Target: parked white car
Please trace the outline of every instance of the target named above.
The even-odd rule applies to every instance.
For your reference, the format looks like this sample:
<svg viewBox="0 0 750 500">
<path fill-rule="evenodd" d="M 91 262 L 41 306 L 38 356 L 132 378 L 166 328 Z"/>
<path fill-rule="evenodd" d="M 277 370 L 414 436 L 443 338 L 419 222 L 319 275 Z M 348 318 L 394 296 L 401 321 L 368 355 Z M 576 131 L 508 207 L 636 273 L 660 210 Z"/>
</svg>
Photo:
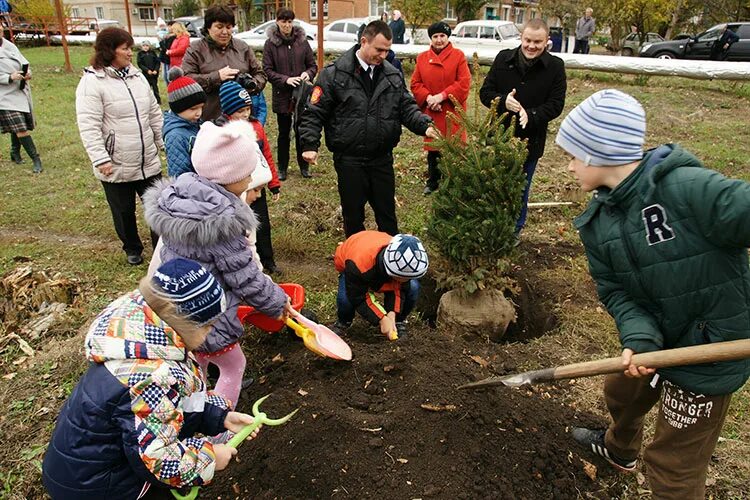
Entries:
<svg viewBox="0 0 750 500">
<path fill-rule="evenodd" d="M 276 23 L 275 19 L 261 24 L 247 31 L 238 33 L 235 37 L 244 40 L 249 40 L 253 39 L 258 40 L 265 40 L 267 37 L 267 29 Z M 309 23 L 297 19 L 293 20 L 293 25 L 300 27 L 305 31 L 308 40 L 313 40 L 317 38 L 317 27 Z"/>
<path fill-rule="evenodd" d="M 450 39 L 453 44 L 458 47 L 471 49 L 492 48 L 499 50 L 510 49 L 517 47 L 521 44 L 521 35 L 518 29 L 514 23 L 509 21 L 487 20 L 476 20 L 458 23 Z"/>
<path fill-rule="evenodd" d="M 323 39 L 327 41 L 342 41 L 355 43 L 358 41 L 356 36 L 361 25 L 369 22 L 369 18 L 347 18 L 334 21 L 329 24 L 324 28 L 323 35 Z"/>
<path fill-rule="evenodd" d="M 327 41 L 338 41 L 355 43 L 359 42 L 356 36 L 362 24 L 367 24 L 380 18 L 376 16 L 369 16 L 361 18 L 350 18 L 340 19 L 332 22 L 324 28 L 323 38 Z M 410 43 L 409 39 L 409 32 L 408 28 L 405 37 L 405 43 Z"/>
</svg>

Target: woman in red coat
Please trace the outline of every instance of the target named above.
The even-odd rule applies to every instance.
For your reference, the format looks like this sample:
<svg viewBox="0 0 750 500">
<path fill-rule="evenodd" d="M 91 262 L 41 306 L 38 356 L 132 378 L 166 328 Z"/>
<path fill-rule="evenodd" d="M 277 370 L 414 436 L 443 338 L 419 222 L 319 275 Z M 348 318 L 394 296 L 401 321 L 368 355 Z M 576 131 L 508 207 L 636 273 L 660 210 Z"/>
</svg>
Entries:
<svg viewBox="0 0 750 500">
<path fill-rule="evenodd" d="M 170 67 L 181 66 L 185 53 L 190 44 L 190 37 L 188 32 L 184 26 L 178 22 L 174 22 L 170 28 L 170 30 L 174 35 L 174 40 L 169 50 L 166 51 L 170 59 Z"/>
<path fill-rule="evenodd" d="M 411 79 L 411 90 L 422 112 L 432 117 L 435 126 L 445 135 L 459 133 L 461 128 L 454 124 L 449 132 L 447 129 L 446 114 L 455 110 L 454 106 L 448 96 L 453 96 L 465 111 L 471 83 L 471 76 L 464 52 L 454 48 L 448 39 L 451 33 L 450 27 L 445 22 L 436 22 L 427 29 L 430 39 L 430 49 L 417 57 L 416 66 Z M 437 165 L 441 154 L 429 145 L 432 139 L 425 137 L 425 147 L 427 151 L 428 173 L 429 177 L 423 194 L 428 195 L 438 188 L 441 173 Z M 465 131 L 462 131 L 462 139 L 465 140 Z"/>
</svg>

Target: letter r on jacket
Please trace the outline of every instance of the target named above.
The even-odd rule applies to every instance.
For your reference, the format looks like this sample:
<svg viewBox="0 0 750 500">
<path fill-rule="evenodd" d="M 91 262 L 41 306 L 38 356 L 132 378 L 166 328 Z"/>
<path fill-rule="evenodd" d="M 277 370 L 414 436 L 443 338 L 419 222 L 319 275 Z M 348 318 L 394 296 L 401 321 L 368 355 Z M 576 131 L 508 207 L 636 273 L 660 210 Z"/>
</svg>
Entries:
<svg viewBox="0 0 750 500">
<path fill-rule="evenodd" d="M 659 204 L 655 204 L 647 207 L 642 210 L 642 216 L 646 230 L 647 241 L 649 245 L 653 245 L 673 239 L 675 237 L 674 232 L 671 227 L 667 224 L 667 214 L 663 207 Z"/>
</svg>

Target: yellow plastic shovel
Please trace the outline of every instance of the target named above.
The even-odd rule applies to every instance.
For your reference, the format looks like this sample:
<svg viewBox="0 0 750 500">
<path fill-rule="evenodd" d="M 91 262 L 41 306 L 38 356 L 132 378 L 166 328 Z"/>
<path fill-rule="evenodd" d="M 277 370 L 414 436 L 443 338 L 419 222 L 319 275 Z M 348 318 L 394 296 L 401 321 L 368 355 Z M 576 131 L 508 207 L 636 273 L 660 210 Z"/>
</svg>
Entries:
<svg viewBox="0 0 750 500">
<path fill-rule="evenodd" d="M 326 357 L 326 355 L 320 348 L 317 342 L 315 333 L 310 329 L 300 324 L 290 317 L 287 316 L 286 323 L 295 333 L 298 337 L 302 338 L 306 348 L 318 355 L 322 357 Z"/>
</svg>

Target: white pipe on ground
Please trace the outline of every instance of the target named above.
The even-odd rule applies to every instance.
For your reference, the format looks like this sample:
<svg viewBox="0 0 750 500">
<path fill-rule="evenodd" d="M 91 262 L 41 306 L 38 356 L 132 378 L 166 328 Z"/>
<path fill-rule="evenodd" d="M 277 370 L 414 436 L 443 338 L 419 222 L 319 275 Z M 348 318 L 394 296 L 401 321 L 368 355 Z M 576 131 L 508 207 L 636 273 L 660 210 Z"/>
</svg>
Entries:
<svg viewBox="0 0 750 500">
<path fill-rule="evenodd" d="M 704 80 L 750 80 L 750 62 L 689 60 L 675 59 L 668 60 L 648 58 L 582 54 L 555 53 L 555 55 L 563 59 L 567 69 L 576 69 L 605 72 L 655 76 L 674 76 Z M 490 66 L 498 53 L 497 49 L 487 48 L 478 49 L 469 48 L 462 48 L 470 64 L 475 51 L 478 55 L 480 64 Z M 409 45 L 392 45 L 397 55 L 402 58 L 415 58 L 420 53 L 429 49 L 428 45 Z M 326 55 L 339 55 L 351 48 L 352 43 L 326 41 L 324 46 Z M 68 43 L 93 43 L 95 36 L 68 36 Z M 245 40 L 254 50 L 262 51 L 265 39 L 247 39 Z M 135 37 L 136 45 L 145 39 L 155 43 L 156 37 Z M 317 42 L 310 41 L 313 51 L 317 51 Z M 59 41 L 60 36 L 51 38 Z"/>
</svg>

